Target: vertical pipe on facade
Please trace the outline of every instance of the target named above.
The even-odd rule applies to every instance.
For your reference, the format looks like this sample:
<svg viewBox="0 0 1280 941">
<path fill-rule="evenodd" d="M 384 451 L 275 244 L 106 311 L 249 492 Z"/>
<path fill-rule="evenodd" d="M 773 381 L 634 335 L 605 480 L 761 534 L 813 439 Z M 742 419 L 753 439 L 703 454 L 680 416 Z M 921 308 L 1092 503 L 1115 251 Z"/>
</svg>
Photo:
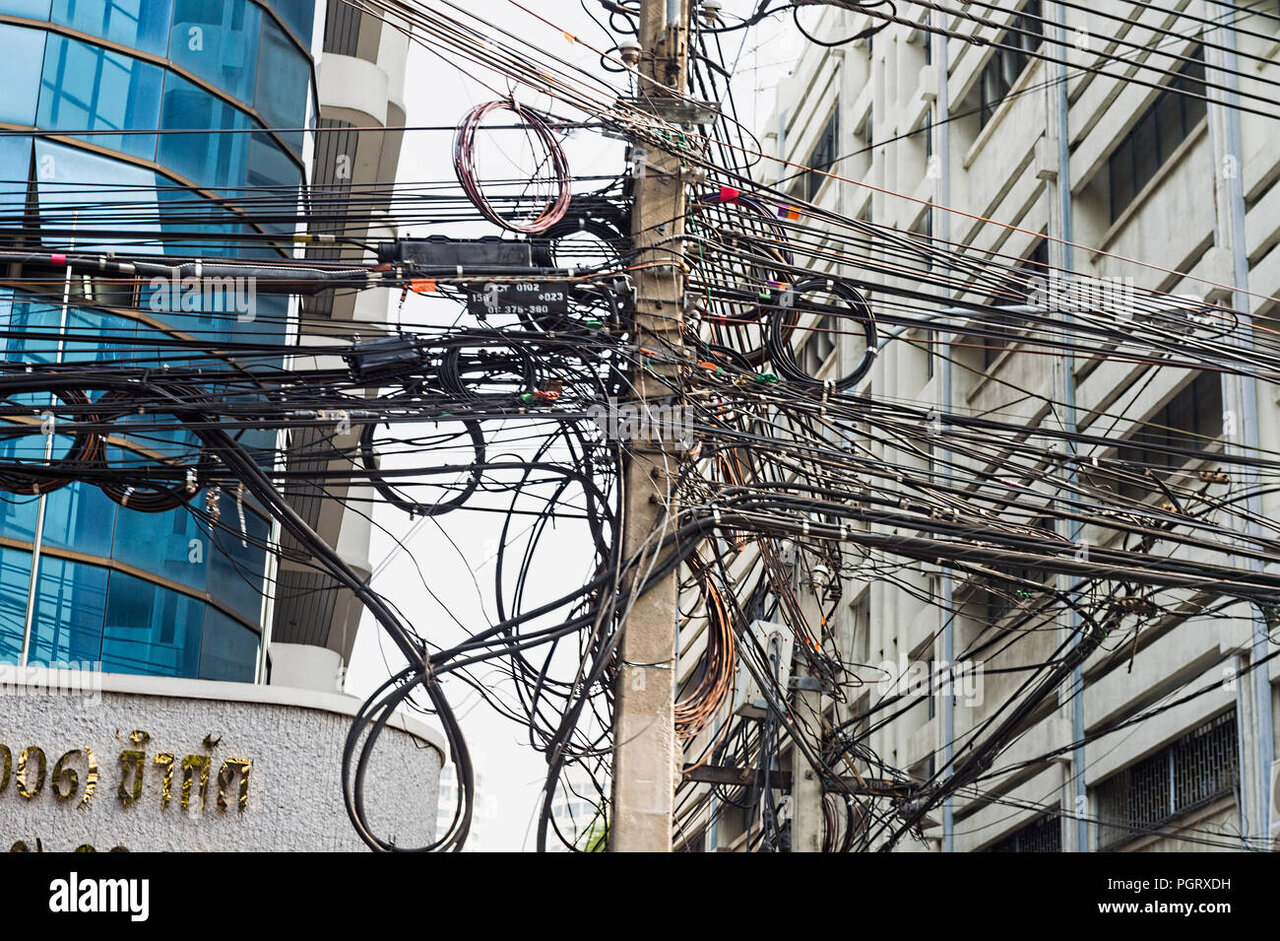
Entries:
<svg viewBox="0 0 1280 941">
<path fill-rule="evenodd" d="M 1057 66 L 1057 80 L 1053 86 L 1056 99 L 1057 169 L 1056 175 L 1058 258 L 1057 267 L 1064 282 L 1071 278 L 1074 265 L 1073 238 L 1073 213 L 1071 195 L 1068 82 L 1066 9 L 1060 2 L 1053 5 L 1057 37 L 1064 52 Z M 1074 850 L 1085 853 L 1089 847 L 1085 771 L 1084 726 L 1085 722 L 1083 673 L 1081 665 L 1073 669 L 1070 690 L 1072 732 L 1072 775 L 1075 804 L 1071 814 L 1076 821 Z M 1071 451 L 1075 451 L 1074 436 L 1077 430 L 1075 363 L 1071 353 L 1064 353 L 1058 362 L 1062 375 L 1063 426 L 1069 437 Z M 1073 609 L 1067 613 L 1067 630 L 1080 643 L 1080 615 Z M 1068 536 L 1073 543 L 1080 544 L 1084 526 L 1078 519 L 1068 522 Z M 1066 469 L 1066 482 L 1074 494 L 1078 468 L 1073 461 Z M 1069 334 L 1072 317 L 1069 310 L 1063 312 L 1063 328 Z M 1061 296 L 1061 291 L 1050 291 L 1048 297 Z"/>
<path fill-rule="evenodd" d="M 264 571 L 263 596 L 260 608 L 260 631 L 258 656 L 255 665 L 255 684 L 267 684 L 269 680 L 269 651 L 275 607 L 275 594 L 279 568 L 279 559 L 275 553 L 268 552 Z M 276 471 L 280 474 L 288 464 L 284 457 L 288 452 L 282 441 L 286 435 L 282 429 L 277 435 L 277 452 Z M 278 517 L 273 516 L 268 536 L 269 546 L 279 546 L 283 535 L 282 528 Z M 344 684 L 341 676 L 334 679 L 338 691 L 342 693 Z"/>
<path fill-rule="evenodd" d="M 1232 306 L 1238 313 L 1238 344 L 1246 350 L 1253 347 L 1248 285 L 1249 269 L 1245 232 L 1245 205 L 1243 189 L 1242 135 L 1238 105 L 1239 78 L 1237 72 L 1236 33 L 1229 23 L 1235 7 L 1219 3 L 1220 11 L 1214 18 L 1221 24 L 1208 29 L 1219 33 L 1213 44 L 1205 47 L 1207 68 L 1218 67 L 1222 72 L 1209 92 L 1210 132 L 1213 128 L 1213 110 L 1220 110 L 1222 137 L 1221 148 L 1214 147 L 1215 174 L 1220 173 L 1226 185 L 1225 200 L 1218 203 L 1219 214 L 1224 201 L 1227 214 L 1226 230 L 1232 250 Z M 1253 610 L 1252 655 L 1252 686 L 1255 698 L 1254 733 L 1256 737 L 1259 835 L 1264 841 L 1269 835 L 1270 767 L 1274 759 L 1274 746 L 1269 662 L 1265 662 L 1269 644 L 1266 618 L 1256 605 Z M 1223 402 L 1235 404 L 1235 393 L 1239 396 L 1240 414 L 1238 451 L 1257 454 L 1260 447 L 1257 404 L 1258 398 L 1257 380 L 1253 375 L 1233 376 L 1223 373 Z M 1245 466 L 1239 471 L 1244 489 L 1249 493 L 1245 503 L 1249 516 L 1245 529 L 1250 537 L 1263 537 L 1259 521 L 1262 512 L 1257 469 Z M 1261 560 L 1250 558 L 1251 568 L 1261 570 Z M 1224 434 L 1225 447 L 1232 449 L 1231 434 Z M 1213 13 L 1208 2 L 1203 3 L 1206 19 Z M 1241 800 L 1242 806 L 1248 798 L 1245 790 Z M 1224 160 L 1218 165 L 1219 148 Z"/>
<path fill-rule="evenodd" d="M 1247 795 L 1243 786 L 1245 750 L 1253 711 L 1248 692 L 1250 684 L 1237 682 L 1235 689 L 1235 722 L 1237 738 L 1237 759 L 1240 763 L 1241 772 L 1237 777 L 1237 801 L 1241 849 L 1247 851 L 1249 847 L 1249 816 L 1247 806 Z M 1224 680 L 1229 669 L 1238 677 L 1248 675 L 1248 658 L 1239 652 L 1227 661 L 1231 666 L 1224 668 Z"/>
<path fill-rule="evenodd" d="M 28 666 L 35 616 L 39 567 L 41 555 L 47 503 L 47 495 L 41 491 L 38 498 L 36 518 L 34 530 L 28 595 L 25 614 L 23 636 L 19 665 L 23 667 Z M 59 338 L 54 363 L 60 364 L 63 358 L 69 306 L 69 300 L 72 272 L 69 265 L 64 278 L 64 290 L 60 315 Z M 54 426 L 51 426 L 46 438 L 44 459 L 46 464 L 51 463 L 54 440 Z M 74 249 L 75 239 L 76 217 L 73 217 L 73 234 L 69 246 Z M 57 397 L 51 395 L 51 406 L 56 405 Z"/>
<path fill-rule="evenodd" d="M 938 75 L 934 129 L 937 136 L 936 154 L 938 159 L 937 191 L 934 200 L 939 208 L 934 208 L 933 230 L 942 245 L 950 245 L 950 219 L 946 207 L 950 205 L 949 94 L 949 73 L 947 37 L 940 32 L 947 27 L 946 14 L 934 9 L 930 14 L 930 20 L 936 31 L 931 36 Z M 955 615 L 953 609 L 953 583 L 949 570 L 945 568 L 941 574 L 941 587 L 943 607 L 942 658 L 948 671 L 953 669 L 955 650 Z M 944 778 L 951 776 L 955 734 L 955 699 L 951 682 L 946 682 L 942 692 Z M 952 333 L 940 334 L 935 337 L 941 339 L 942 355 L 938 374 L 940 406 L 944 416 L 949 416 L 952 406 Z M 942 804 L 944 852 L 954 852 L 954 801 L 949 795 Z M 941 468 L 949 467 L 950 456 L 944 447 L 939 453 Z M 940 271 L 941 282 L 946 283 L 948 272 L 944 269 Z"/>
</svg>

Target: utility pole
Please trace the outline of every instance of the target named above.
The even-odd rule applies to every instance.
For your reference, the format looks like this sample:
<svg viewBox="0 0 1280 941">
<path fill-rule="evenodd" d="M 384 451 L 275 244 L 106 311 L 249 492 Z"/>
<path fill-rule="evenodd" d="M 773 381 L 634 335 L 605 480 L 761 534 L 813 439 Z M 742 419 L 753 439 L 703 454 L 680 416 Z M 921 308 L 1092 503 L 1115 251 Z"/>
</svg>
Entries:
<svg viewBox="0 0 1280 941">
<path fill-rule="evenodd" d="M 791 753 L 791 852 L 821 852 L 823 844 L 824 809 L 824 783 L 817 770 L 812 767 L 805 749 L 793 742 Z M 821 754 L 823 727 L 822 696 L 820 678 L 811 666 L 810 653 L 797 641 L 792 675 L 792 714 L 797 731 L 806 735 L 809 754 Z M 797 549 L 795 567 L 795 590 L 800 613 L 821 648 L 827 631 L 823 615 L 822 598 L 833 575 L 822 565 L 802 565 L 801 553 Z"/>
<path fill-rule="evenodd" d="M 631 604 L 623 625 L 614 717 L 613 798 L 610 825 L 610 850 L 629 852 L 670 852 L 675 788 L 679 765 L 674 723 L 678 573 L 673 572 Z M 640 347 L 666 349 L 680 345 L 686 283 L 679 263 L 686 201 L 678 154 L 634 147 L 634 196 L 632 234 L 636 251 L 634 341 Z M 642 580 L 657 554 L 659 541 L 675 527 L 674 481 L 680 456 L 673 447 L 673 436 L 659 435 L 656 440 L 627 441 L 623 546 L 626 559 L 644 553 L 631 583 Z M 687 86 L 688 30 L 691 0 L 641 0 L 637 92 L 641 110 L 659 114 L 663 100 L 683 95 Z M 669 393 L 665 384 L 643 367 L 643 354 L 636 353 L 639 363 L 632 380 L 642 408 L 647 410 L 649 399 Z M 659 376 L 675 377 L 675 370 L 655 363 L 650 368 Z"/>
</svg>

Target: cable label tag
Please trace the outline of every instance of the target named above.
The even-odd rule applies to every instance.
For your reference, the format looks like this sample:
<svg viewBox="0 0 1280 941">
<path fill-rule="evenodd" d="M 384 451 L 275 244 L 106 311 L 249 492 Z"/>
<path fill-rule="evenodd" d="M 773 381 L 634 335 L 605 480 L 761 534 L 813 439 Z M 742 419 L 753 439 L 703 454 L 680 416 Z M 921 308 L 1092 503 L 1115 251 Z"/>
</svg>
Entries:
<svg viewBox="0 0 1280 941">
<path fill-rule="evenodd" d="M 468 312 L 480 318 L 505 315 L 551 315 L 568 316 L 568 289 L 564 284 L 529 281 L 512 282 L 488 282 L 470 291 L 467 300 Z"/>
</svg>

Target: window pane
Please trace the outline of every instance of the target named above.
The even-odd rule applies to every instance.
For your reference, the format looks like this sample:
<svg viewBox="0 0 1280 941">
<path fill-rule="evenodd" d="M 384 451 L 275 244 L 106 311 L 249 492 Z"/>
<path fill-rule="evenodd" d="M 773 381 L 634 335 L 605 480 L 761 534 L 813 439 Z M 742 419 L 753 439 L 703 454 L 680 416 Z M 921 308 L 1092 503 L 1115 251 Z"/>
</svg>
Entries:
<svg viewBox="0 0 1280 941">
<path fill-rule="evenodd" d="M 269 4 L 278 14 L 283 21 L 304 46 L 310 47 L 312 30 L 316 3 L 312 0 L 269 0 Z"/>
<path fill-rule="evenodd" d="M 258 650 L 258 635 L 215 609 L 207 608 L 198 676 L 203 679 L 248 682 L 252 682 L 255 675 Z"/>
<path fill-rule="evenodd" d="M 247 181 L 250 186 L 272 188 L 270 193 L 256 192 L 259 210 L 265 214 L 288 217 L 296 213 L 301 175 L 299 167 L 264 134 L 253 134 L 249 152 L 249 170 Z M 295 225 L 290 221 L 262 222 L 262 228 L 269 232 L 292 233 Z"/>
<path fill-rule="evenodd" d="M 1184 136 L 1189 135 L 1206 114 L 1207 104 L 1203 97 L 1206 93 L 1204 85 L 1199 83 L 1182 83 L 1188 94 L 1182 95 L 1182 106 L 1184 110 Z"/>
<path fill-rule="evenodd" d="M 1166 92 L 1159 96 L 1154 110 L 1157 127 L 1158 155 L 1161 162 L 1169 158 L 1184 138 L 1182 104 L 1177 95 Z"/>
<path fill-rule="evenodd" d="M 1111 221 L 1115 221 L 1123 211 L 1132 201 L 1136 191 L 1134 186 L 1133 171 L 1133 153 L 1131 140 L 1126 138 L 1108 160 L 1109 171 L 1111 215 Z"/>
<path fill-rule="evenodd" d="M 52 22 L 69 26 L 81 32 L 158 55 L 164 55 L 166 50 L 171 0 L 53 0 L 51 16 Z"/>
<path fill-rule="evenodd" d="M 0 0 L 0 13 L 9 14 L 34 19 L 48 19 L 50 6 L 50 0 Z"/>
<path fill-rule="evenodd" d="M 0 529 L 8 538 L 29 543 L 34 539 L 34 530 L 39 497 L 0 493 Z M 0 461 L 10 461 L 14 460 L 15 443 L 11 440 L 0 442 Z"/>
<path fill-rule="evenodd" d="M 237 250 L 234 246 L 226 244 L 227 240 L 237 238 L 244 228 L 238 216 L 199 195 L 177 186 L 165 177 L 158 177 L 160 184 L 158 195 L 163 229 L 167 238 L 166 244 L 170 252 L 178 254 L 193 253 L 224 256 L 237 255 Z M 142 306 L 148 308 L 145 297 Z M 213 238 L 200 238 L 203 234 Z"/>
<path fill-rule="evenodd" d="M 132 58 L 51 34 L 48 39 L 39 106 L 39 123 L 42 128 L 72 132 L 80 130 L 148 130 L 157 127 L 163 69 Z M 156 142 L 155 134 L 85 134 L 84 139 L 101 146 L 149 160 L 154 158 Z"/>
<path fill-rule="evenodd" d="M 108 570 L 99 567 L 45 555 L 41 557 L 37 596 L 36 620 L 33 629 L 30 663 L 46 665 L 99 660 L 102 642 L 103 614 L 107 590 Z"/>
<path fill-rule="evenodd" d="M 1003 93 L 1000 86 L 999 63 L 996 57 L 983 70 L 981 81 L 980 123 L 983 127 L 990 119 Z"/>
<path fill-rule="evenodd" d="M 262 589 L 266 564 L 265 550 L 255 543 L 264 543 L 270 530 L 266 521 L 246 507 L 246 546 L 241 545 L 238 516 L 234 492 L 225 492 L 222 497 L 222 512 L 221 521 L 230 531 L 215 528 L 209 536 L 201 535 L 202 539 L 212 540 L 212 545 L 206 546 L 206 559 L 210 565 L 209 592 L 241 615 L 257 623 L 261 615 Z"/>
<path fill-rule="evenodd" d="M 23 137 L 0 137 L 0 227 L 10 226 L 21 227 L 23 223 L 28 178 L 30 171 L 31 139 Z"/>
<path fill-rule="evenodd" d="M 1136 160 L 1134 186 L 1135 194 L 1152 179 L 1160 165 L 1157 151 L 1158 147 L 1154 111 L 1148 111 L 1135 127 L 1132 133 L 1132 145 Z"/>
<path fill-rule="evenodd" d="M 43 538 L 46 545 L 105 557 L 110 555 L 118 506 L 103 494 L 99 488 L 86 483 L 74 483 L 48 495 Z"/>
<path fill-rule="evenodd" d="M 55 337 L 61 322 L 60 304 L 20 292 L 14 292 L 8 319 L 9 336 L 5 345 L 7 358 L 11 361 L 38 364 L 53 363 L 57 354 L 57 342 Z M 23 460 L 42 460 L 44 448 L 34 436 L 22 436 L 17 445 L 16 458 Z M 17 393 L 7 397 L 10 402 L 46 407 L 53 401 L 49 393 Z"/>
<path fill-rule="evenodd" d="M 0 120 L 27 125 L 34 125 L 45 46 L 44 31 L 7 25 L 0 25 L 0 77 Z"/>
<path fill-rule="evenodd" d="M 31 553 L 0 546 L 0 662 L 16 664 L 20 657 L 24 629 L 31 564 Z"/>
<path fill-rule="evenodd" d="M 161 135 L 158 160 L 163 166 L 203 187 L 224 188 L 241 184 L 245 178 L 249 135 L 245 133 L 213 134 L 214 130 L 246 131 L 251 124 L 247 115 L 193 84 L 175 75 L 169 75 L 165 85 L 161 121 L 162 129 L 193 129 L 198 133 Z"/>
<path fill-rule="evenodd" d="M 45 141 L 35 143 L 38 193 L 42 223 L 45 227 L 69 230 L 94 224 L 95 213 L 107 213 L 112 219 L 111 230 L 134 233 L 134 237 L 77 241 L 77 247 L 89 251 L 128 245 L 131 252 L 157 253 L 161 248 L 145 243 L 156 238 L 160 230 L 155 195 L 156 176 L 153 171 L 68 146 Z M 120 203 L 130 204 L 126 206 L 111 206 Z"/>
<path fill-rule="evenodd" d="M 1193 383 L 1192 392 L 1194 399 L 1194 420 L 1193 428 L 1196 434 L 1201 436 L 1216 437 L 1222 434 L 1223 424 L 1223 406 L 1221 376 L 1211 371 L 1200 374 Z M 1197 446 L 1204 447 L 1204 441 Z"/>
<path fill-rule="evenodd" d="M 1037 0 L 1028 0 L 1015 22 L 1019 29 L 1025 31 L 1020 36 L 1019 46 L 1029 51 L 1037 50 L 1042 40 L 1043 30 L 1041 3 Z"/>
<path fill-rule="evenodd" d="M 276 344 L 283 343 L 288 320 L 289 298 L 277 295 L 259 295 L 254 299 L 255 315 L 252 319 L 235 319 L 231 325 L 233 329 L 235 338 L 239 342 L 254 342 L 268 344 Z"/>
<path fill-rule="evenodd" d="M 117 560 L 202 591 L 206 587 L 208 561 L 206 552 L 193 553 L 190 541 L 201 537 L 194 520 L 184 508 L 161 513 L 148 513 L 123 508 L 117 518 L 113 555 Z"/>
<path fill-rule="evenodd" d="M 165 676 L 196 677 L 198 670 L 201 630 L 205 604 L 121 572 L 111 572 L 110 577 L 102 655 L 103 671 Z"/>
<path fill-rule="evenodd" d="M 1204 99 L 1206 89 L 1204 84 L 1205 72 L 1203 59 L 1204 51 L 1202 46 L 1197 46 L 1190 54 L 1192 61 L 1184 63 L 1179 70 L 1181 74 L 1171 84 L 1182 112 L 1181 135 L 1185 139 L 1206 114 L 1207 103 Z"/>
<path fill-rule="evenodd" d="M 256 5 L 243 0 L 175 0 L 172 34 L 169 46 L 169 59 L 248 104 L 253 101 L 262 13 Z"/>
<path fill-rule="evenodd" d="M 257 66 L 255 106 L 269 128 L 296 128 L 305 125 L 306 105 L 310 79 L 310 64 L 298 49 L 289 41 L 275 24 L 269 21 L 264 24 Z M 303 132 L 296 131 L 281 135 L 295 153 L 301 153 Z"/>
<path fill-rule="evenodd" d="M 1002 100 L 1015 82 L 1022 69 L 1025 59 L 1021 54 L 1008 50 L 1000 50 L 997 54 L 1000 65 L 1000 70 L 1001 85 L 1000 96 Z"/>
</svg>

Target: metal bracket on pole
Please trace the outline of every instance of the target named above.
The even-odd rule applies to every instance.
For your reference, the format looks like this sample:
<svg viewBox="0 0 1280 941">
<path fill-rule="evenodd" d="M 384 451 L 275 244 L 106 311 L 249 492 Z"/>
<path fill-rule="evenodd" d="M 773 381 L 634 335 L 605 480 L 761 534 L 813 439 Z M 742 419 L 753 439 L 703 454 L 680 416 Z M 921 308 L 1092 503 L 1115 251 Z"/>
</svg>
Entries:
<svg viewBox="0 0 1280 941">
<path fill-rule="evenodd" d="M 720 112 L 718 105 L 712 102 L 696 100 L 660 97 L 620 98 L 619 103 L 654 115 L 667 123 L 685 126 L 714 125 L 719 120 Z"/>
</svg>

